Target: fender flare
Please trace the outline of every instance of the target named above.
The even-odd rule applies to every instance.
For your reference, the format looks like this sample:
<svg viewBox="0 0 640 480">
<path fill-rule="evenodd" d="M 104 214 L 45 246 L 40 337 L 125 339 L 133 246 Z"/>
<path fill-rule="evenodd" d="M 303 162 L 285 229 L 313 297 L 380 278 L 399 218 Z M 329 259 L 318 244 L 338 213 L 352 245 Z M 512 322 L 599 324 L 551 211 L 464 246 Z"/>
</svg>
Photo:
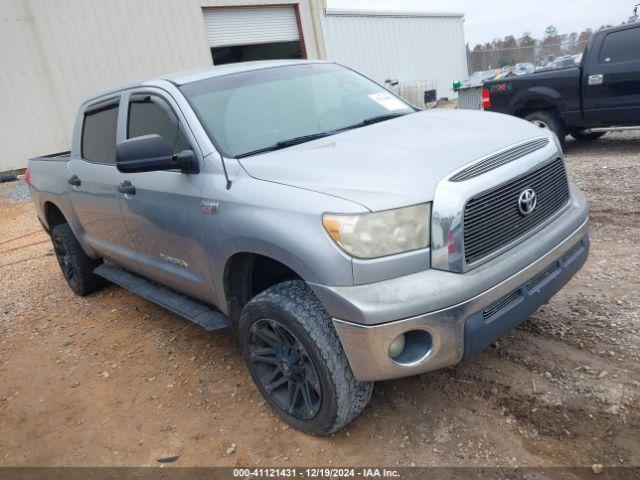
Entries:
<svg viewBox="0 0 640 480">
<path fill-rule="evenodd" d="M 509 106 L 509 110 L 513 112 L 514 115 L 524 107 L 529 102 L 534 101 L 543 102 L 548 104 L 559 112 L 562 111 L 565 101 L 562 97 L 559 92 L 549 87 L 543 86 L 535 86 L 516 94 L 511 100 Z"/>
</svg>

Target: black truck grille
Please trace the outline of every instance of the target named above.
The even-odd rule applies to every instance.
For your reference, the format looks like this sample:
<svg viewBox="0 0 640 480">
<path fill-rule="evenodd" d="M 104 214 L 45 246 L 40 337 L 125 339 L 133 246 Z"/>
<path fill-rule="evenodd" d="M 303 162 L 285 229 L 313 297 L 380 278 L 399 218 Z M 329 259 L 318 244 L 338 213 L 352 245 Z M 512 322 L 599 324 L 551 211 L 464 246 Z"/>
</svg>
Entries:
<svg viewBox="0 0 640 480">
<path fill-rule="evenodd" d="M 563 160 L 558 158 L 542 166 L 507 183 L 474 197 L 467 203 L 464 214 L 464 243 L 465 259 L 467 263 L 472 263 L 501 248 L 543 222 L 565 205 L 569 198 L 569 188 Z M 533 189 L 537 197 L 536 207 L 531 213 L 525 216 L 520 213 L 518 206 L 519 195 L 527 188 Z"/>
</svg>

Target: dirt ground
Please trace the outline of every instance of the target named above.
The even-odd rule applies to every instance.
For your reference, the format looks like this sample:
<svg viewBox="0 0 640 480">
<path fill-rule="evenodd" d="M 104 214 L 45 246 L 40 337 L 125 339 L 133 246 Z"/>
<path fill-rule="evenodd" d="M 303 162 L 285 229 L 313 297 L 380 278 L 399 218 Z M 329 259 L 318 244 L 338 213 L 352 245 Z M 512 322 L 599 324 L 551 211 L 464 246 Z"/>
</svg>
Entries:
<svg viewBox="0 0 640 480">
<path fill-rule="evenodd" d="M 180 455 L 175 465 L 330 466 L 569 466 L 594 464 L 640 466 L 640 204 L 640 133 L 611 133 L 596 142 L 580 144 L 568 140 L 566 150 L 568 171 L 590 199 L 592 252 L 585 268 L 550 302 L 517 329 L 478 356 L 448 369 L 397 381 L 377 383 L 371 404 L 351 426 L 329 438 L 315 438 L 290 429 L 270 411 L 251 381 L 231 335 L 207 332 L 114 285 L 85 298 L 75 296 L 63 281 L 47 236 L 39 227 L 31 204 L 20 200 L 17 182 L 0 185 L 0 465 L 132 466 L 157 465 L 158 458 Z"/>
</svg>

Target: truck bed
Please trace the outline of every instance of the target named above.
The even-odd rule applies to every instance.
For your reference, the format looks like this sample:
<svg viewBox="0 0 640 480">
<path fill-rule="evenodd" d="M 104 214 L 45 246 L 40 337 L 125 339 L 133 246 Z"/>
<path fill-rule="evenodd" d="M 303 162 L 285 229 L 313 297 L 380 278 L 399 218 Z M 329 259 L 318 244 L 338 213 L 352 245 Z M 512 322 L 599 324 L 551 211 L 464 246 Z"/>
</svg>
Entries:
<svg viewBox="0 0 640 480">
<path fill-rule="evenodd" d="M 68 161 L 70 157 L 70 151 L 65 151 L 42 156 L 36 157 L 31 158 L 30 160 L 37 161 Z"/>
</svg>

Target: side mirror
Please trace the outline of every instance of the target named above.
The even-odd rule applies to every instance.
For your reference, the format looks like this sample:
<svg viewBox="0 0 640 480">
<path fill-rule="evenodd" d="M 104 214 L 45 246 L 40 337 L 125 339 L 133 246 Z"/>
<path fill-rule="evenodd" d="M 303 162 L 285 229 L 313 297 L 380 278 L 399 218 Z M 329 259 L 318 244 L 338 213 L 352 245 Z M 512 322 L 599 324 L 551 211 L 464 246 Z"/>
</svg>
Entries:
<svg viewBox="0 0 640 480">
<path fill-rule="evenodd" d="M 174 155 L 171 148 L 165 139 L 159 135 L 155 134 L 151 134 L 133 138 L 119 142 L 116 146 L 116 165 L 119 171 L 126 173 L 133 173 L 179 169 L 185 172 L 192 173 L 197 173 L 197 165 L 193 151 L 186 150 Z"/>
</svg>

